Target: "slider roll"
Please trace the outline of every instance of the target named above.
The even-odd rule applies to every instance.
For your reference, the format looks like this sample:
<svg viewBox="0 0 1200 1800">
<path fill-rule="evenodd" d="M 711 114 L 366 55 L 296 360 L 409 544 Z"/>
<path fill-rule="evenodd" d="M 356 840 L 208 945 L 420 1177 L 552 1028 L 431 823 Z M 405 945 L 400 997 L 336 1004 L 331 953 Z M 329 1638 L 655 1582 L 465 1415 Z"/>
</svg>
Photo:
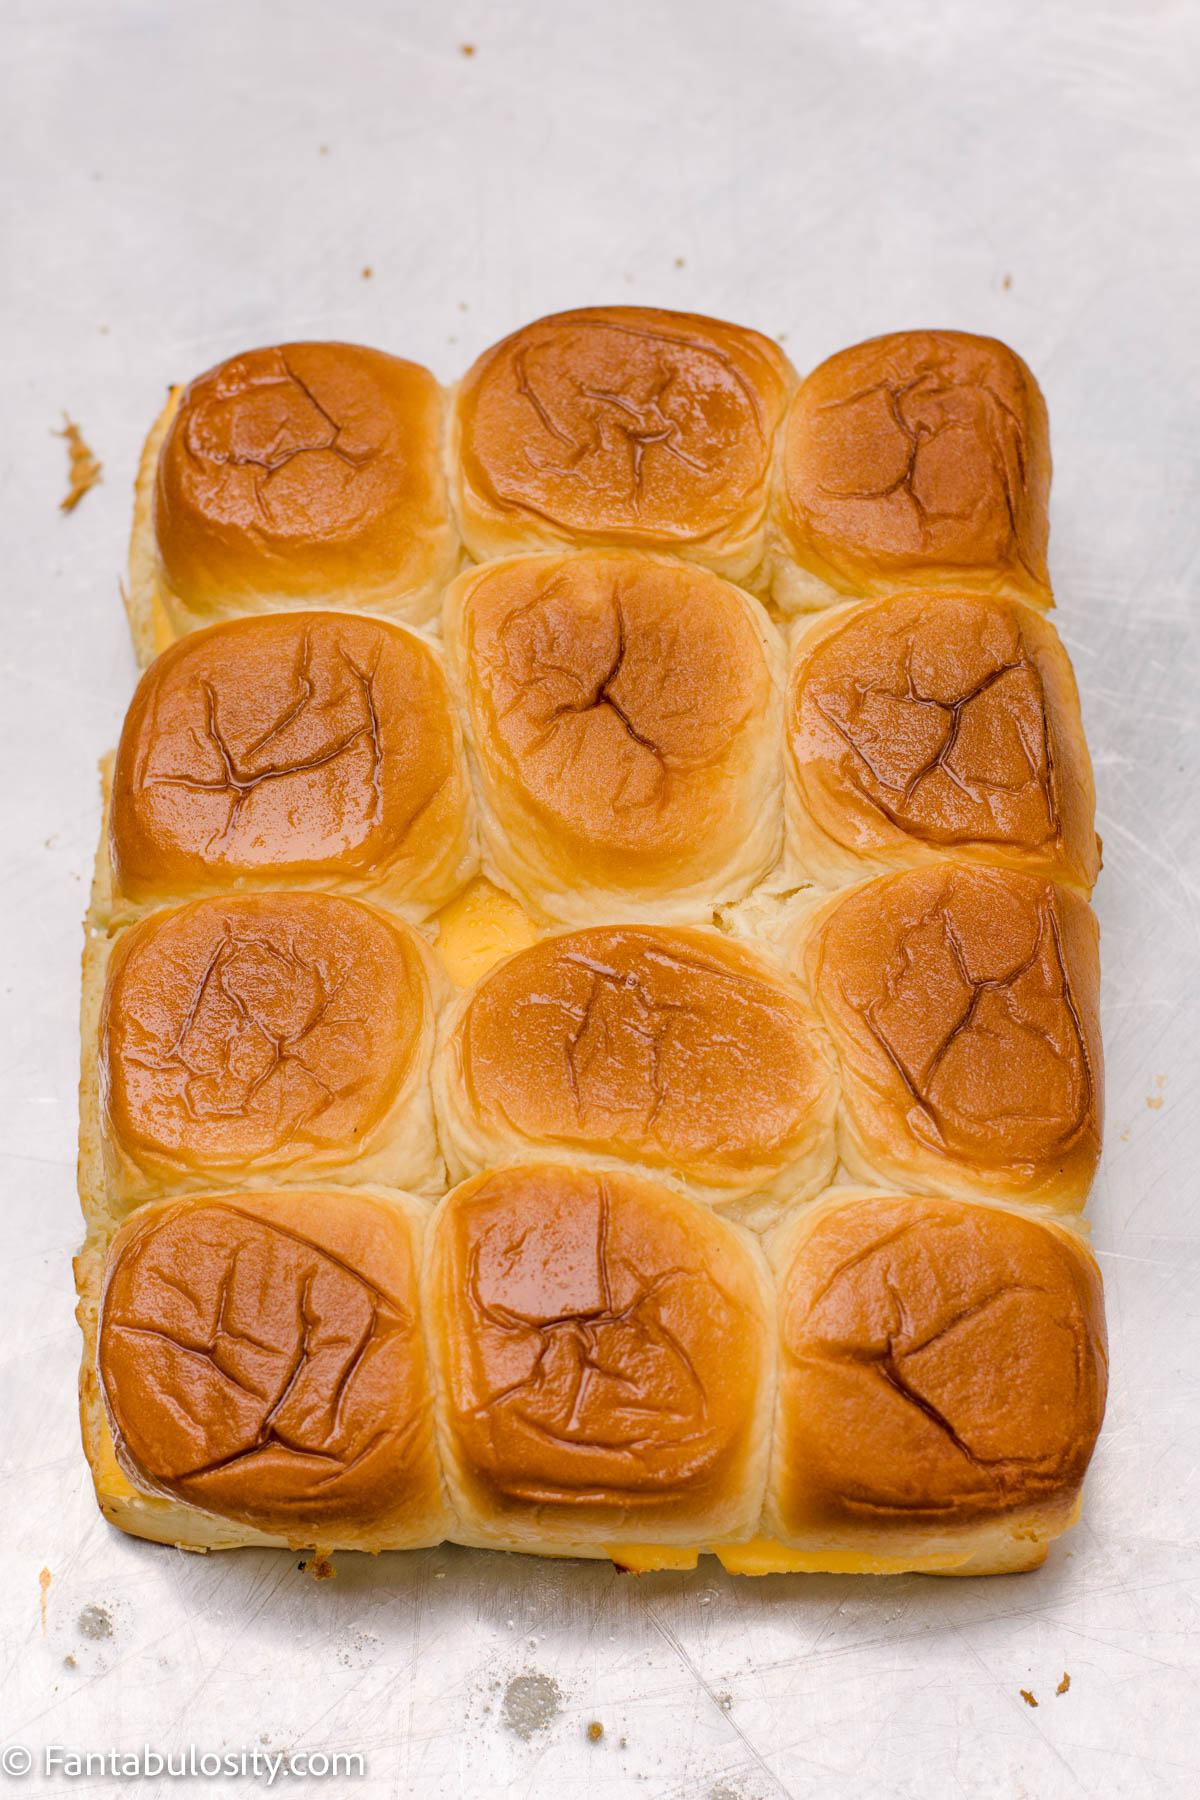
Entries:
<svg viewBox="0 0 1200 1800">
<path fill-rule="evenodd" d="M 923 590 L 859 603 L 815 618 L 795 642 L 786 713 L 787 800 L 790 854 L 799 874 L 828 886 L 949 856 L 1051 876 L 1089 892 L 1100 869 L 1092 774 L 1070 660 L 1049 623 L 1022 602 L 988 595 Z"/>
<path fill-rule="evenodd" d="M 316 894 L 259 894 L 206 900 L 150 916 L 114 941 L 92 940 L 83 1093 L 85 1130 L 80 1172 L 85 1209 L 113 1218 L 145 1199 L 187 1189 L 325 1176 L 357 1182 L 380 1181 L 434 1195 L 444 1186 L 428 1082 L 442 981 L 424 939 L 393 916 L 354 901 Z"/>
<path fill-rule="evenodd" d="M 318 606 L 377 613 L 408 623 L 428 623 L 459 556 L 442 469 L 443 396 L 429 370 L 379 351 L 341 343 L 293 343 L 234 356 L 172 394 L 143 451 L 130 559 L 130 618 L 142 662 L 170 639 L 234 614 Z"/>
<path fill-rule="evenodd" d="M 485 873 L 543 919 L 583 924 L 621 917 L 661 923 L 707 922 L 716 903 L 745 894 L 777 860 L 782 836 L 782 773 L 779 754 L 783 676 L 781 641 L 758 602 L 708 573 L 661 559 L 600 552 L 572 557 L 543 556 L 506 560 L 465 574 L 448 590 L 444 618 L 448 663 L 464 716 L 477 779 Z"/>
<path fill-rule="evenodd" d="M 461 734 L 437 651 L 417 635 L 382 621 L 327 612 L 232 620 L 192 635 L 165 652 L 142 677 L 127 716 L 116 757 L 93 910 L 99 922 L 120 921 L 147 907 L 211 892 L 290 885 L 368 893 L 418 919 L 444 903 L 473 872 L 474 860 Z"/>
<path fill-rule="evenodd" d="M 784 1225 L 771 1250 L 779 1284 L 779 1392 L 765 1528 L 780 1543 L 810 1551 L 839 1550 L 886 1558 L 945 1555 L 949 1573 L 989 1573 L 1038 1566 L 1050 1539 L 1075 1521 L 1083 1478 L 1104 1416 L 1107 1358 L 1100 1275 L 1083 1239 L 1066 1227 L 993 1206 L 836 1189 Z"/>
<path fill-rule="evenodd" d="M 953 331 L 911 331 L 879 337 L 832 356 L 809 375 L 794 396 L 784 428 L 774 511 L 774 599 L 787 612 L 807 610 L 847 597 L 871 596 L 918 586 L 950 585 L 1021 599 L 1043 608 L 1053 603 L 1046 562 L 1051 465 L 1046 407 L 1035 379 L 1021 358 L 997 340 Z"/>
<path fill-rule="evenodd" d="M 933 1193 L 1036 1202 L 1062 1209 L 1082 1208 L 1098 1161 L 1101 1140 L 1103 1075 L 1098 1014 L 1098 927 L 1092 910 L 1078 894 L 1043 880 L 1006 871 L 948 863 L 862 882 L 815 909 L 807 921 L 800 959 L 812 1002 L 834 1045 L 843 1082 L 838 1149 L 854 1178 Z"/>
<path fill-rule="evenodd" d="M 630 1176 L 542 1164 L 492 1172 L 455 1189 L 442 1203 L 431 1228 L 424 1297 L 439 1387 L 439 1441 L 458 1542 L 512 1550 L 596 1556 L 607 1543 L 689 1544 L 752 1534 L 762 1506 L 773 1391 L 771 1289 L 763 1255 L 750 1235 L 661 1186 Z"/>
<path fill-rule="evenodd" d="M 752 581 L 763 559 L 770 477 L 776 436 L 795 377 L 779 346 L 752 330 L 694 315 L 634 307 L 596 307 L 542 318 L 485 351 L 461 382 L 451 416 L 452 487 L 464 543 L 477 562 L 525 550 L 628 547 L 673 551 L 735 581 Z"/>
<path fill-rule="evenodd" d="M 373 1550 L 435 1545 L 447 1532 L 434 1444 L 429 1376 L 419 1316 L 418 1279 L 425 1208 L 401 1195 L 382 1196 L 359 1190 L 218 1195 L 145 1208 L 125 1222 L 105 1259 L 93 1240 L 80 1260 L 81 1320 L 89 1347 L 80 1395 L 84 1437 L 105 1516 L 137 1535 L 192 1548 L 268 1543 Z"/>
<path fill-rule="evenodd" d="M 630 1165 L 707 1203 L 756 1197 L 754 1215 L 815 1193 L 833 1175 L 835 1087 L 832 1054 L 796 986 L 778 969 L 714 931 L 609 926 L 551 936 L 509 958 L 458 1001 L 445 1024 L 434 1076 L 441 1142 L 453 1177 L 469 1175 L 506 1161 L 551 1156 L 606 1169 Z"/>
</svg>

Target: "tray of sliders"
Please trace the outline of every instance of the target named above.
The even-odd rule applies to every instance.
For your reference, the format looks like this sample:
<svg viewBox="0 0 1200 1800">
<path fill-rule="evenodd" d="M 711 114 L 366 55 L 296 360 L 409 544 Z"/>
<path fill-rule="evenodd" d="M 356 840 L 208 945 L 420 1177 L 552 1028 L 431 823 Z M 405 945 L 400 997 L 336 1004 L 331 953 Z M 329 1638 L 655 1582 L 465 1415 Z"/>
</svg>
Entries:
<svg viewBox="0 0 1200 1800">
<path fill-rule="evenodd" d="M 747 328 L 682 313 L 602 306 L 540 319 L 485 352 L 451 393 L 415 363 L 345 343 L 293 343 L 238 355 L 168 395 L 138 474 L 126 608 L 143 673 L 104 777 L 105 809 L 83 964 L 80 1192 L 88 1233 L 78 1260 L 82 1432 L 101 1510 L 127 1533 L 197 1551 L 253 1544 L 374 1551 L 457 1544 L 677 1570 L 713 1551 L 730 1571 L 999 1573 L 1035 1567 L 1075 1517 L 1106 1397 L 1104 1302 L 1082 1212 L 1100 1151 L 1102 1088 L 1093 782 L 1071 664 L 1048 618 L 1049 427 L 1035 377 L 1002 343 L 949 330 L 899 332 L 838 353 L 801 379 L 776 343 Z"/>
</svg>

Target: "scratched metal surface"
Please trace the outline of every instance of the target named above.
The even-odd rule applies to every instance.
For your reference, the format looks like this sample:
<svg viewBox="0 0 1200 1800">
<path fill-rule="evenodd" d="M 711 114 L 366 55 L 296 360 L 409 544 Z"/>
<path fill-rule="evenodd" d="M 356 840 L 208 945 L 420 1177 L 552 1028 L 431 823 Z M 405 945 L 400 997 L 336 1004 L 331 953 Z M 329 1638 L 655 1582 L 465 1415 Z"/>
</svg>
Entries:
<svg viewBox="0 0 1200 1800">
<path fill-rule="evenodd" d="M 360 1748 L 368 1775 L 333 1789 L 363 1795 L 759 1797 L 1193 1794 L 1200 1749 L 1198 1065 L 1198 451 L 1196 12 L 1187 2 L 893 5 L 893 0 L 452 4 L 209 1 L 204 7 L 9 0 L 0 115 L 6 274 L 0 335 L 5 845 L 0 1120 L 7 1233 L 0 1366 L 0 1583 L 3 1741 L 91 1749 Z M 116 595 L 136 452 L 166 385 L 245 345 L 306 333 L 362 339 L 425 359 L 447 378 L 513 324 L 566 303 L 636 298 L 733 316 L 780 335 L 800 366 L 880 328 L 945 322 L 1010 338 L 1037 369 L 1049 397 L 1056 458 L 1052 563 L 1099 777 L 1110 1129 L 1091 1214 L 1107 1283 L 1115 1381 L 1082 1524 L 1041 1573 L 1002 1581 L 729 1579 L 711 1562 L 694 1576 L 618 1577 L 612 1569 L 457 1552 L 340 1560 L 337 1580 L 317 1586 L 284 1554 L 196 1558 L 121 1539 L 96 1517 L 77 1437 L 69 1260 L 80 1232 L 73 1187 L 79 922 L 98 820 L 95 758 L 115 737 L 135 674 Z M 67 407 L 103 457 L 106 478 L 71 517 L 58 514 L 65 449 L 50 433 Z M 542 1724 L 511 1713 L 520 1674 L 541 1675 Z M 78 1794 L 165 1794 L 165 1783 L 73 1781 Z M 51 1571 L 42 1627 L 38 1571 Z"/>
</svg>

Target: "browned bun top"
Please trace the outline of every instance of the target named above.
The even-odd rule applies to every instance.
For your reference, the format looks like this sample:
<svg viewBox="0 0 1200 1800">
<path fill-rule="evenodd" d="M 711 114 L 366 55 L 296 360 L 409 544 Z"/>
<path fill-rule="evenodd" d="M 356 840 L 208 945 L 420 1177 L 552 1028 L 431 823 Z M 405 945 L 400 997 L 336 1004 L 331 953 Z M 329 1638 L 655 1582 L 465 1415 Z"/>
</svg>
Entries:
<svg viewBox="0 0 1200 1800">
<path fill-rule="evenodd" d="M 556 541 L 688 544 L 753 528 L 764 512 L 774 436 L 788 396 L 789 367 L 777 345 L 754 331 L 695 315 L 635 307 L 594 307 L 543 317 L 484 352 L 463 380 L 456 406 L 459 453 L 468 509 L 525 526 L 527 535 Z"/>
<path fill-rule="evenodd" d="M 954 1201 L 880 1196 L 829 1206 L 799 1239 L 781 1270 L 780 1470 L 775 1498 L 786 1529 L 925 1524 L 949 1529 L 976 1518 L 1057 1502 L 1068 1510 L 1088 1465 L 1104 1412 L 1107 1360 L 1101 1282 L 1093 1261 L 1079 1239 L 1013 1212 Z"/>
<path fill-rule="evenodd" d="M 800 641 L 791 680 L 787 716 L 789 752 L 803 807 L 821 828 L 852 853 L 868 854 L 903 844 L 962 848 L 1060 871 L 1090 887 L 1098 868 L 1091 776 L 1069 661 L 1050 625 L 1020 602 L 986 595 L 917 592 L 872 600 L 818 625 Z"/>
<path fill-rule="evenodd" d="M 376 602 L 421 586 L 444 565 L 448 515 L 440 457 L 442 392 L 429 370 L 379 351 L 354 345 L 316 342 L 257 349 L 227 360 L 192 382 L 184 391 L 159 457 L 154 516 L 159 555 L 168 586 L 189 606 L 230 612 L 259 600 Z"/>
<path fill-rule="evenodd" d="M 873 339 L 830 357 L 803 381 L 789 412 L 783 454 L 784 521 L 793 555 L 844 592 L 872 593 L 896 585 L 897 576 L 936 571 L 1028 594 L 1043 604 L 1050 600 L 1046 560 L 1050 455 L 1045 405 L 1033 374 L 1016 354 L 997 340 L 954 331 L 912 331 Z"/>
<path fill-rule="evenodd" d="M 399 1205 L 344 1189 L 336 1194 L 295 1192 L 186 1201 L 144 1210 L 128 1221 L 110 1250 L 98 1348 L 99 1369 L 118 1453 L 136 1479 L 193 1506 L 284 1536 L 361 1525 L 381 1530 L 408 1519 L 417 1529 L 438 1511 L 438 1479 L 433 1456 L 428 1375 L 417 1315 L 416 1255 L 407 1218 Z"/>
<path fill-rule="evenodd" d="M 862 1156 L 891 1172 L 902 1168 L 918 1175 L 1082 1201 L 1099 1157 L 1102 1073 L 1098 1014 L 1099 973 L 1095 916 L 1076 894 L 1047 881 L 1007 871 L 945 863 L 865 882 L 825 909 L 807 944 L 804 963 L 814 1001 L 839 1050 L 849 1122 Z"/>
<path fill-rule="evenodd" d="M 769 717 L 776 690 L 762 631 L 746 598 L 724 581 L 693 567 L 614 552 L 568 557 L 529 557 L 486 566 L 461 579 L 457 623 L 451 627 L 485 788 L 517 855 L 530 848 L 547 861 L 603 885 L 629 888 L 647 880 L 676 888 L 739 849 L 764 800 L 777 757 Z M 760 780 L 765 755 L 772 766 Z"/>
<path fill-rule="evenodd" d="M 624 926 L 599 927 L 544 939 L 491 971 L 467 1003 L 451 1042 L 465 1094 L 476 1117 L 495 1134 L 611 1154 L 724 1185 L 778 1169 L 827 1128 L 833 1091 L 828 1056 L 810 1015 L 791 988 L 760 961 L 711 931 Z"/>
<path fill-rule="evenodd" d="M 263 894 L 202 900 L 178 910 L 154 913 L 119 939 L 109 967 L 101 1017 L 101 1083 L 106 1122 L 117 1143 L 141 1167 L 159 1170 L 278 1168 L 297 1162 L 343 1162 L 367 1150 L 373 1133 L 416 1074 L 417 1056 L 432 1025 L 433 1008 L 417 935 L 391 916 L 353 901 L 319 894 Z"/>
<path fill-rule="evenodd" d="M 431 1273 L 431 1301 L 442 1336 L 448 1420 L 462 1479 L 482 1506 L 643 1509 L 669 1502 L 698 1510 L 739 1480 L 766 1370 L 765 1302 L 754 1265 L 735 1230 L 686 1199 L 636 1177 L 537 1164 L 484 1174 L 454 1191 L 437 1217 Z"/>
<path fill-rule="evenodd" d="M 110 842 L 117 888 L 134 900 L 225 887 L 240 878 L 383 877 L 420 891 L 454 855 L 463 826 L 465 785 L 446 683 L 435 655 L 419 637 L 383 621 L 337 613 L 290 613 L 226 621 L 184 638 L 156 660 L 139 683 L 122 731 L 113 777 Z"/>
</svg>

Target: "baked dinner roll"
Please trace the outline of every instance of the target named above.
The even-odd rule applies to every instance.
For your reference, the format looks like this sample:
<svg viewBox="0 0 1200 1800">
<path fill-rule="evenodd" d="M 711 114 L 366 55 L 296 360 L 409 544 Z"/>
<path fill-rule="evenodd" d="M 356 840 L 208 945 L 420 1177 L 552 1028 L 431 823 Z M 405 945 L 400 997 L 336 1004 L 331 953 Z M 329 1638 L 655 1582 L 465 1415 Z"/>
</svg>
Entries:
<svg viewBox="0 0 1200 1800">
<path fill-rule="evenodd" d="M 1098 927 L 1084 899 L 1047 881 L 1009 871 L 947 863 L 871 880 L 834 897 L 809 918 L 801 957 L 810 995 L 839 1057 L 842 1088 L 839 1149 L 853 1177 L 941 1194 L 981 1194 L 1080 1208 L 1085 1200 L 1100 1152 L 1103 1077 L 1098 1012 Z"/>
<path fill-rule="evenodd" d="M 230 620 L 190 636 L 162 654 L 141 679 L 123 728 L 113 776 L 107 837 L 94 901 L 100 920 L 211 891 L 292 885 L 366 892 L 418 918 L 439 906 L 471 875 L 474 861 L 461 736 L 437 652 L 415 634 L 382 621 L 331 612 Z"/>
<path fill-rule="evenodd" d="M 632 546 L 674 551 L 737 581 L 749 578 L 761 562 L 775 436 L 795 377 L 778 345 L 752 330 L 685 313 L 621 306 L 587 308 L 539 319 L 483 353 L 461 383 L 452 412 L 451 455 L 455 500 L 464 541 L 477 561 L 530 549 Z"/>
<path fill-rule="evenodd" d="M 439 1193 L 444 1186 L 427 1081 L 436 1028 L 436 963 L 425 942 L 399 919 L 358 902 L 317 894 L 265 894 L 207 899 L 150 916 L 111 942 L 93 941 L 92 1016 L 85 1020 L 85 1090 L 98 1089 L 99 1166 L 82 1170 L 85 1201 L 112 1214 L 162 1192 L 323 1175 Z"/>
<path fill-rule="evenodd" d="M 98 1245 L 81 1257 L 81 1318 L 89 1346 L 81 1392 L 84 1437 L 102 1508 L 115 1524 L 138 1535 L 194 1548 L 266 1542 L 373 1550 L 435 1544 L 447 1527 L 435 1454 L 429 1374 L 419 1317 L 418 1278 L 424 1208 L 403 1196 L 344 1190 L 222 1195 L 147 1207 L 126 1221 L 109 1252 L 100 1299 Z"/>
<path fill-rule="evenodd" d="M 1092 776 L 1071 664 L 1052 626 L 1024 604 L 1001 597 L 924 591 L 872 600 L 817 617 L 795 644 L 786 711 L 789 847 L 796 869 L 810 879 L 834 886 L 871 872 L 953 856 L 1046 874 L 1090 891 L 1099 869 Z"/>
<path fill-rule="evenodd" d="M 696 1199 L 717 1202 L 760 1192 L 759 1201 L 806 1198 L 828 1182 L 833 1171 L 835 1090 L 831 1054 L 793 984 L 777 969 L 713 931 L 610 925 L 546 938 L 503 962 L 457 1003 L 446 1023 L 433 1076 L 441 1142 L 453 1179 L 517 1158 L 549 1154 L 610 1169 L 623 1163 L 682 1186 Z"/>
<path fill-rule="evenodd" d="M 443 395 L 429 370 L 377 350 L 339 343 L 296 343 L 254 350 L 228 360 L 174 391 L 144 450 L 130 558 L 130 614 L 143 662 L 154 648 L 155 616 L 175 636 L 234 614 L 326 605 L 379 613 L 414 624 L 430 620 L 460 553 L 449 513 L 442 464 Z"/>
<path fill-rule="evenodd" d="M 782 773 L 779 753 L 782 707 L 782 644 L 761 607 L 738 589 L 686 564 L 616 553 L 513 559 L 467 572 L 448 591 L 444 619 L 450 674 L 461 700 L 477 772 L 485 873 L 537 914 L 569 923 L 589 923 L 619 915 L 661 922 L 707 921 L 716 902 L 748 891 L 778 856 L 782 827 Z"/>
<path fill-rule="evenodd" d="M 1051 465 L 1046 408 L 1036 381 L 1022 359 L 997 340 L 954 331 L 913 331 L 879 337 L 830 357 L 803 381 L 787 414 L 774 512 L 774 598 L 786 612 L 822 606 L 843 595 L 864 596 L 941 582 L 1053 604 L 1046 563 Z"/>
<path fill-rule="evenodd" d="M 751 1535 L 762 1505 L 773 1395 L 772 1294 L 766 1263 L 751 1235 L 667 1189 L 629 1175 L 535 1163 L 479 1176 L 450 1193 L 434 1217 L 424 1278 L 425 1312 L 439 1385 L 439 1441 L 457 1542 L 533 1552 L 598 1556 L 605 1544 L 652 1541 L 677 1544 Z"/>
<path fill-rule="evenodd" d="M 941 1552 L 949 1557 L 947 1572 L 974 1574 L 1037 1566 L 1045 1557 L 1047 1543 L 1077 1517 L 1081 1484 L 1101 1425 L 1105 1402 L 1107 1359 L 1100 1275 L 1083 1239 L 1067 1230 L 999 1207 L 836 1189 L 783 1225 L 772 1252 L 779 1278 L 779 1397 L 765 1525 L 779 1541 L 808 1549 L 835 1548 L 907 1558 Z"/>
</svg>

